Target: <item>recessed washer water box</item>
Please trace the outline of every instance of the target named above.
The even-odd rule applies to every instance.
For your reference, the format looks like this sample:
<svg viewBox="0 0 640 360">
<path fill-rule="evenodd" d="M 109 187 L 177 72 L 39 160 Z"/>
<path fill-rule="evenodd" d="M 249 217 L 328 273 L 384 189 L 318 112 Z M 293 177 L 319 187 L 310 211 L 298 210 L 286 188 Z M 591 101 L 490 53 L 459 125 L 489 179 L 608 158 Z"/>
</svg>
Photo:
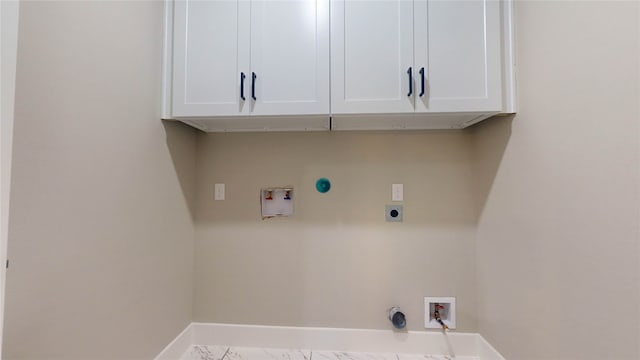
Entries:
<svg viewBox="0 0 640 360">
<path fill-rule="evenodd" d="M 443 323 L 450 329 L 456 329 L 456 314 L 455 297 L 425 297 L 424 300 L 424 327 L 430 329 L 442 329 L 442 324 L 437 320 L 436 311 L 437 311 Z"/>
<path fill-rule="evenodd" d="M 293 215 L 294 208 L 293 199 L 294 191 L 293 187 L 270 187 L 266 188 L 262 188 L 260 192 L 262 220 L 277 217 L 289 217 Z"/>
</svg>

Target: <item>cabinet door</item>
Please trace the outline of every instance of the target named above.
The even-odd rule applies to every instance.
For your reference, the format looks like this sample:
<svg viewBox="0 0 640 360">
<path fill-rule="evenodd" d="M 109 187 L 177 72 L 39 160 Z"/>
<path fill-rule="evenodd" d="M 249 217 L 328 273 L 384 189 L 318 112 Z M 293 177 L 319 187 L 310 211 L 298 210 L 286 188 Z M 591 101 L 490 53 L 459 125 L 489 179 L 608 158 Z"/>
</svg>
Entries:
<svg viewBox="0 0 640 360">
<path fill-rule="evenodd" d="M 331 96 L 332 112 L 338 114 L 361 113 L 393 113 L 414 112 L 414 99 L 415 87 L 408 72 L 415 73 L 413 66 L 413 1 L 403 0 L 333 0 L 331 10 L 332 21 L 331 26 Z"/>
<path fill-rule="evenodd" d="M 501 88 L 500 7 L 499 1 L 491 0 L 415 0 L 415 48 L 416 80 L 418 91 L 415 111 L 424 112 L 501 111 Z M 421 97 L 422 87 L 421 71 L 424 67 L 425 87 L 424 93 Z"/>
<path fill-rule="evenodd" d="M 243 1 L 229 0 L 204 1 L 200 0 L 176 0 L 174 7 L 174 28 L 173 91 L 172 112 L 175 117 L 230 115 L 248 114 L 249 98 L 246 92 L 248 88 L 247 84 L 250 78 L 249 59 L 250 42 L 249 4 Z M 241 73 L 245 74 L 245 102 L 241 97 Z"/>
<path fill-rule="evenodd" d="M 252 115 L 282 115 L 329 114 L 329 0 L 252 0 L 251 5 L 251 95 L 256 97 L 252 101 Z"/>
</svg>

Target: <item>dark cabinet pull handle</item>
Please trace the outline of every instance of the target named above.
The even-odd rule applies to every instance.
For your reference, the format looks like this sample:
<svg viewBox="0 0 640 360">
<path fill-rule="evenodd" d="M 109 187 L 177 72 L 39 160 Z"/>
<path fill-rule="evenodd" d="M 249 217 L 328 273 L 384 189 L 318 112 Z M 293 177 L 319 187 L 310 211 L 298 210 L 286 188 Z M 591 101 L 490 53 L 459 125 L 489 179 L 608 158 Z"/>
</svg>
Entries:
<svg viewBox="0 0 640 360">
<path fill-rule="evenodd" d="M 409 67 L 407 71 L 409 82 L 409 91 L 407 96 L 411 96 L 413 92 L 412 81 L 412 67 Z"/>
<path fill-rule="evenodd" d="M 241 76 L 240 93 L 240 97 L 244 102 L 246 99 L 244 95 L 244 81 L 246 76 L 243 71 L 242 73 L 241 71 Z"/>
<path fill-rule="evenodd" d="M 253 73 L 252 71 L 252 98 L 254 101 L 258 99 L 256 98 L 255 94 L 255 84 L 257 76 L 254 71 Z"/>
<path fill-rule="evenodd" d="M 424 67 L 422 67 L 419 72 L 421 76 L 421 91 L 419 95 L 421 97 L 424 95 L 425 91 L 425 71 Z"/>
</svg>

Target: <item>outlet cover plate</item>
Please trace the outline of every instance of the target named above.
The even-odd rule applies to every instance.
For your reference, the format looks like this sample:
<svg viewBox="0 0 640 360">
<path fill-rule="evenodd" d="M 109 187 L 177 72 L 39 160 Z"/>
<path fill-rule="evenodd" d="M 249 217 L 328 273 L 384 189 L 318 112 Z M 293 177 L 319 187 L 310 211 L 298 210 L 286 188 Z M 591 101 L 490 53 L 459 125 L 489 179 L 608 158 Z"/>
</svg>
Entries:
<svg viewBox="0 0 640 360">
<path fill-rule="evenodd" d="M 403 206 L 401 205 L 386 205 L 385 208 L 385 217 L 387 222 L 402 222 L 403 220 Z"/>
<path fill-rule="evenodd" d="M 392 201 L 398 202 L 402 202 L 403 200 L 403 184 L 392 184 Z"/>
<path fill-rule="evenodd" d="M 225 200 L 225 184 L 223 183 L 216 183 L 214 187 L 214 200 Z"/>
</svg>

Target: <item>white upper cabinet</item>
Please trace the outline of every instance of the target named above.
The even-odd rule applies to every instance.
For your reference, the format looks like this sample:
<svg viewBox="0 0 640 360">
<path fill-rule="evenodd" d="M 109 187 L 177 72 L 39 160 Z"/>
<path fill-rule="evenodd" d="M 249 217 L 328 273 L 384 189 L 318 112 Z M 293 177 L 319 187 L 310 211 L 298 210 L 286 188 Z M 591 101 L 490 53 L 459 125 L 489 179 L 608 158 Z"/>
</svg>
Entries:
<svg viewBox="0 0 640 360">
<path fill-rule="evenodd" d="M 252 95 L 252 115 L 329 114 L 329 1 L 273 0 L 271 1 L 251 1 L 251 84 L 253 88 Z"/>
<path fill-rule="evenodd" d="M 418 90 L 416 101 L 416 112 L 438 112 L 501 111 L 501 32 L 500 3 L 495 0 L 458 0 L 454 1 L 438 0 L 414 0 L 415 53 L 416 81 Z"/>
<path fill-rule="evenodd" d="M 515 65 L 513 55 L 512 0 L 165 0 L 165 29 L 163 83 L 163 118 L 177 119 L 205 131 L 268 131 L 426 129 L 464 128 L 498 113 L 515 112 Z"/>
<path fill-rule="evenodd" d="M 334 114 L 457 112 L 500 112 L 502 104 L 501 55 L 501 33 L 500 2 L 492 0 L 332 0 L 331 60 L 332 68 L 332 110 Z"/>
<path fill-rule="evenodd" d="M 414 112 L 413 84 L 411 80 L 413 73 L 413 2 L 405 0 L 383 1 L 369 1 L 333 0 L 331 4 L 331 37 L 331 55 L 332 77 L 331 100 L 332 112 L 341 114 L 356 113 L 393 113 Z"/>
<path fill-rule="evenodd" d="M 178 117 L 187 116 L 235 115 L 248 114 L 249 104 L 241 99 L 241 74 L 250 74 L 249 41 L 250 28 L 248 3 L 233 0 L 211 1 L 189 0 L 191 1 L 174 1 L 173 78 L 172 115 Z"/>
<path fill-rule="evenodd" d="M 259 0 L 178 0 L 174 2 L 173 31 L 173 86 L 171 116 L 176 117 L 204 117 L 264 115 L 292 115 L 329 114 L 329 0 L 281 0 L 277 1 Z"/>
</svg>

